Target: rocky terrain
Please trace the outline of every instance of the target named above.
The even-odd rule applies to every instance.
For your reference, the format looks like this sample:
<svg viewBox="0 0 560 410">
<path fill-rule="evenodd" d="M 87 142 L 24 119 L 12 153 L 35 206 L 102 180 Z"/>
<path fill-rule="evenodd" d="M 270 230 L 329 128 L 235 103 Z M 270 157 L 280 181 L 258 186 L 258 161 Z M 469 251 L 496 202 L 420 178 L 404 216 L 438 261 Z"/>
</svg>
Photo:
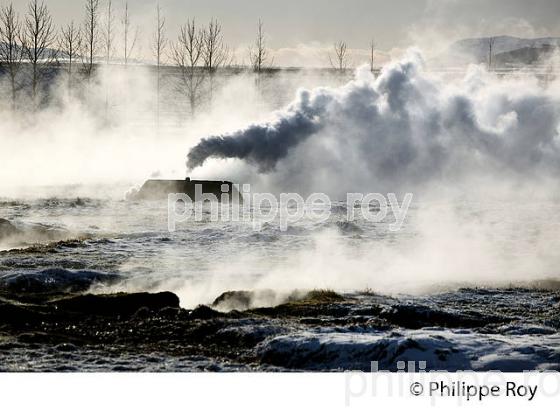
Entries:
<svg viewBox="0 0 560 410">
<path fill-rule="evenodd" d="M 274 296 L 274 290 L 225 292 L 210 306 L 201 305 L 193 309 L 183 309 L 177 296 L 170 292 L 97 294 L 88 292 L 88 288 L 97 283 L 109 283 L 120 279 L 114 275 L 53 269 L 35 274 L 6 275 L 0 276 L 0 371 L 35 371 L 46 370 L 69 371 L 278 371 L 309 370 L 313 371 L 370 370 L 371 361 L 377 361 L 380 368 L 395 370 L 399 361 L 426 361 L 428 370 L 495 370 L 558 369 L 560 361 L 560 294 L 557 283 L 541 283 L 505 289 L 464 289 L 421 297 L 389 297 L 368 292 L 343 295 L 327 290 L 297 291 L 284 297 L 284 301 L 275 306 L 255 308 L 253 301 Z"/>
<path fill-rule="evenodd" d="M 378 272 L 380 266 L 335 264 L 338 280 L 325 285 L 320 273 L 325 264 L 310 267 L 303 263 L 296 264 L 304 281 L 295 284 L 293 259 L 300 251 L 317 249 L 316 234 L 324 232 L 337 238 L 329 253 L 343 247 L 373 251 L 378 243 L 400 244 L 417 235 L 408 224 L 398 237 L 383 225 L 343 221 L 344 207 L 321 226 L 305 221 L 284 232 L 268 224 L 258 233 L 248 223 L 193 223 L 176 232 L 168 232 L 166 205 L 70 197 L 0 201 L 0 274 L 0 371 L 369 371 L 374 360 L 380 369 L 397 370 L 398 362 L 425 361 L 427 370 L 558 370 L 560 361 L 560 284 L 515 276 L 505 269 L 500 283 L 485 283 L 448 274 L 436 285 L 424 286 L 420 276 L 414 286 L 392 277 L 392 291 L 379 285 L 387 278 Z M 555 203 L 547 214 L 537 202 L 535 215 L 542 219 L 521 224 L 515 217 L 510 224 L 495 225 L 493 240 L 526 242 L 523 255 L 506 254 L 520 263 L 532 252 L 533 226 L 550 227 L 552 239 L 559 212 Z M 370 282 L 346 292 L 340 282 L 358 269 L 368 269 Z M 494 210 L 465 207 L 477 217 Z M 502 208 L 496 208 L 496 220 L 504 220 Z M 274 281 L 263 282 L 274 267 Z M 249 254 L 253 259 L 237 259 Z"/>
</svg>

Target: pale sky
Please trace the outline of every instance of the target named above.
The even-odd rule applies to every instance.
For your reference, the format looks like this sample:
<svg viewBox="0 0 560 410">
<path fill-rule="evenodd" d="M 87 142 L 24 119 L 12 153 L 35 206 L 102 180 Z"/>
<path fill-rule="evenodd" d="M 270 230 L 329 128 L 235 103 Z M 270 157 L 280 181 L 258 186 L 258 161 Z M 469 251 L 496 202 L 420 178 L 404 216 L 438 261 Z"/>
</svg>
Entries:
<svg viewBox="0 0 560 410">
<path fill-rule="evenodd" d="M 188 18 L 194 17 L 202 24 L 214 16 L 222 22 L 226 43 L 240 50 L 246 49 L 253 39 L 257 21 L 260 17 L 264 23 L 269 47 L 279 50 L 280 59 L 301 58 L 314 54 L 313 50 L 327 49 L 334 41 L 345 40 L 353 49 L 366 49 L 373 36 L 380 49 L 388 51 L 414 45 L 425 47 L 443 46 L 458 38 L 505 34 L 529 37 L 544 36 L 560 36 L 560 0 L 332 0 L 328 1 L 316 0 L 159 0 L 167 20 L 168 36 L 173 40 L 179 26 Z M 141 28 L 139 42 L 143 55 L 149 55 L 149 41 L 154 29 L 154 11 L 157 0 L 128 0 L 133 21 Z M 57 24 L 66 24 L 71 20 L 82 21 L 84 5 L 82 0 L 45 0 Z M 25 10 L 27 0 L 15 0 L 14 4 L 22 14 Z M 112 0 L 118 14 L 122 10 L 125 0 Z"/>
</svg>

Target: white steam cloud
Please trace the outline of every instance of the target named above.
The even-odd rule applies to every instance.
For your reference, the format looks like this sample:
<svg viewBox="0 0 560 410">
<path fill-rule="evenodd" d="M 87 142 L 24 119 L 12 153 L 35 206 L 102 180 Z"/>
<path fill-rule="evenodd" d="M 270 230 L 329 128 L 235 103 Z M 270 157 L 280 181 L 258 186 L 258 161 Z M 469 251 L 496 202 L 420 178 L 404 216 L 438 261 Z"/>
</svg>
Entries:
<svg viewBox="0 0 560 410">
<path fill-rule="evenodd" d="M 118 270 L 135 273 L 148 265 L 155 267 L 149 275 L 135 275 L 124 290 L 154 290 L 172 290 L 180 294 L 184 305 L 209 302 L 225 290 L 256 289 L 332 288 L 336 290 L 371 289 L 384 292 L 407 292 L 419 287 L 452 282 L 483 284 L 558 277 L 558 189 L 560 117 L 560 82 L 538 79 L 528 73 L 510 74 L 502 78 L 478 66 L 471 66 L 465 74 L 434 73 L 425 68 L 420 52 L 411 50 L 402 60 L 387 65 L 377 79 L 365 68 L 358 69 L 355 79 L 342 87 L 312 87 L 320 83 L 337 84 L 340 78 L 318 76 L 311 79 L 299 74 L 280 74 L 270 80 L 273 91 L 265 95 L 266 87 L 257 90 L 252 75 L 224 79 L 224 85 L 212 93 L 212 102 L 200 106 L 195 116 L 185 116 L 185 110 L 172 111 L 185 104 L 183 95 L 174 92 L 174 82 L 163 95 L 171 96 L 156 125 L 154 110 L 154 79 L 146 68 L 128 69 L 126 76 L 115 69 L 99 75 L 84 98 L 69 96 L 26 117 L 5 109 L 0 112 L 0 183 L 5 197 L 11 185 L 27 195 L 54 195 L 50 185 L 84 184 L 87 195 L 101 195 L 96 184 L 139 183 L 152 174 L 167 178 L 184 178 L 184 157 L 179 148 L 194 145 L 187 158 L 193 177 L 212 177 L 253 184 L 257 190 L 293 192 L 325 192 L 335 200 L 349 192 L 413 192 L 415 199 L 403 232 L 386 238 L 382 226 L 369 226 L 361 240 L 339 230 L 336 217 L 322 228 L 306 223 L 293 227 L 311 235 L 305 246 L 293 248 L 291 236 L 273 232 L 213 244 L 200 250 L 212 257 L 192 258 L 183 247 L 161 246 L 159 254 L 129 259 Z M 150 208 L 123 220 L 95 214 L 85 220 L 112 232 L 116 224 L 125 231 L 155 211 Z M 285 95 L 304 83 L 307 87 L 269 121 L 262 120 L 271 107 L 284 106 Z M 228 251 L 225 263 L 215 263 L 223 246 Z M 490 191 L 494 201 L 480 204 Z M 34 185 L 47 185 L 44 191 L 27 188 Z M 463 198 L 445 196 L 458 190 Z M 267 234 L 275 243 L 266 247 Z M 120 185 L 116 189 L 121 197 L 125 190 Z M 199 135 L 216 135 L 199 141 Z M 65 223 L 64 215 L 56 221 Z"/>
<path fill-rule="evenodd" d="M 464 78 L 454 82 L 425 70 L 421 54 L 416 50 L 410 50 L 403 59 L 385 67 L 377 79 L 364 67 L 358 69 L 355 80 L 340 88 L 317 88 L 310 91 L 300 90 L 295 101 L 282 111 L 278 111 L 274 120 L 230 133 L 203 139 L 189 152 L 187 164 L 190 169 L 201 166 L 209 159 L 240 159 L 261 173 L 268 173 L 267 181 L 281 185 L 285 189 L 332 191 L 332 187 L 342 186 L 346 189 L 404 189 L 435 181 L 457 180 L 465 176 L 489 174 L 499 178 L 505 175 L 518 177 L 555 176 L 560 168 L 559 132 L 560 116 L 560 99 L 555 84 L 542 88 L 536 79 L 512 75 L 502 80 L 478 66 L 470 66 Z"/>
</svg>

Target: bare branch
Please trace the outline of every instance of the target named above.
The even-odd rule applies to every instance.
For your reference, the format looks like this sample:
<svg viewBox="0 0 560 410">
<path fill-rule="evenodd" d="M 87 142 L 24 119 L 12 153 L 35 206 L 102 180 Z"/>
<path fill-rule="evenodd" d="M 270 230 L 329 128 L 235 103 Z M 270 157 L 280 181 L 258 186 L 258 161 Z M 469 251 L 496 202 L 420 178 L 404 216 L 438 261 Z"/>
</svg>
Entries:
<svg viewBox="0 0 560 410">
<path fill-rule="evenodd" d="M 55 58 L 54 51 L 52 47 L 55 41 L 55 33 L 52 18 L 45 4 L 36 0 L 31 0 L 28 6 L 28 10 L 25 18 L 24 29 L 22 34 L 25 53 L 32 67 L 32 91 L 34 98 L 37 93 L 37 87 L 39 79 L 39 64 L 42 62 L 50 62 Z"/>
<path fill-rule="evenodd" d="M 106 64 L 109 64 L 111 59 L 113 55 L 114 41 L 114 16 L 112 4 L 112 0 L 107 0 L 107 7 L 105 25 L 103 33 L 104 48 Z"/>
<path fill-rule="evenodd" d="M 88 77 L 90 77 L 93 70 L 95 56 L 98 50 L 99 42 L 99 9 L 100 5 L 99 0 L 86 0 L 85 5 L 85 17 L 82 36 L 84 45 L 84 51 L 83 53 L 85 70 Z"/>
<path fill-rule="evenodd" d="M 273 60 L 269 56 L 270 53 L 266 46 L 265 36 L 262 22 L 259 18 L 257 30 L 257 35 L 255 40 L 255 44 L 249 48 L 249 56 L 253 70 L 257 72 L 261 72 L 265 68 L 272 65 Z"/>
<path fill-rule="evenodd" d="M 199 91 L 205 77 L 196 74 L 195 70 L 203 57 L 203 41 L 204 33 L 202 29 L 197 29 L 196 24 L 194 19 L 181 26 L 177 41 L 172 48 L 172 59 L 177 66 L 181 69 L 182 77 L 182 85 L 188 97 L 191 109 L 191 114 L 194 114 L 200 95 Z"/>
<path fill-rule="evenodd" d="M 0 11 L 0 63 L 9 67 L 18 68 L 17 65 L 23 60 L 23 48 L 21 45 L 21 23 L 18 16 L 13 7 L 13 3 L 4 7 Z"/>
<path fill-rule="evenodd" d="M 329 60 L 331 65 L 334 69 L 339 71 L 343 71 L 347 69 L 349 64 L 348 60 L 347 49 L 347 43 L 343 41 L 339 41 L 333 45 L 333 49 L 334 55 L 329 55 Z"/>
<path fill-rule="evenodd" d="M 226 65 L 230 57 L 230 50 L 224 43 L 221 24 L 215 19 L 212 18 L 208 26 L 203 32 L 203 36 L 202 40 L 203 44 L 203 59 L 205 68 L 211 72 L 223 65 Z"/>
<path fill-rule="evenodd" d="M 492 70 L 492 66 L 493 52 L 496 39 L 495 37 L 490 37 L 487 39 L 488 51 L 488 70 Z"/>
<path fill-rule="evenodd" d="M 376 44 L 374 39 L 373 38 L 370 42 L 370 69 L 372 73 L 374 70 L 375 52 L 376 48 Z"/>
<path fill-rule="evenodd" d="M 82 36 L 80 31 L 73 21 L 68 25 L 60 30 L 61 32 L 58 44 L 58 47 L 64 58 L 68 59 L 68 72 L 71 77 L 73 64 L 80 52 L 82 45 Z"/>
<path fill-rule="evenodd" d="M 6 67 L 10 78 L 12 105 L 12 109 L 15 109 L 16 95 L 17 90 L 16 79 L 18 73 L 21 67 L 23 56 L 24 48 L 21 42 L 22 34 L 21 32 L 22 28 L 20 20 L 11 3 L 0 9 L 0 64 Z"/>
<path fill-rule="evenodd" d="M 204 32 L 201 30 L 196 28 L 195 20 L 193 19 L 181 26 L 177 41 L 172 50 L 172 58 L 176 65 L 182 68 L 188 68 L 192 69 L 197 66 L 200 60 L 203 56 L 204 36 Z"/>
<path fill-rule="evenodd" d="M 138 28 L 137 26 L 133 34 L 130 33 L 131 29 L 131 22 L 128 5 L 127 1 L 125 4 L 125 10 L 122 22 L 123 26 L 124 40 L 124 63 L 126 67 L 130 58 L 135 48 L 138 36 Z M 132 39 L 130 38 L 132 34 Z"/>
<path fill-rule="evenodd" d="M 156 64 L 159 70 L 164 54 L 165 49 L 167 46 L 167 40 L 165 32 L 165 18 L 161 14 L 161 8 L 158 2 L 156 9 L 157 14 L 156 27 L 155 34 L 154 32 L 152 47 L 153 53 L 156 59 Z"/>
</svg>

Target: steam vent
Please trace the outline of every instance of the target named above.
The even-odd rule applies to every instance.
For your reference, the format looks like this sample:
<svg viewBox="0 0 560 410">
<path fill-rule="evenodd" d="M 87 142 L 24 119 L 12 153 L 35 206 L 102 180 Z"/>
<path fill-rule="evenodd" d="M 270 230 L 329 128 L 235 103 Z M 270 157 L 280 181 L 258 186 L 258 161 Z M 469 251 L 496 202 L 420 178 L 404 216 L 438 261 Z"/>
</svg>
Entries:
<svg viewBox="0 0 560 410">
<path fill-rule="evenodd" d="M 167 200 L 169 194 L 187 194 L 193 201 L 195 200 L 196 186 L 201 185 L 201 194 L 214 194 L 219 201 L 223 194 L 228 194 L 228 198 L 231 199 L 233 195 L 239 195 L 237 188 L 233 186 L 233 182 L 225 181 L 197 180 L 193 180 L 187 178 L 183 180 L 165 180 L 153 179 L 147 180 L 139 190 L 131 196 L 131 200 Z"/>
</svg>

